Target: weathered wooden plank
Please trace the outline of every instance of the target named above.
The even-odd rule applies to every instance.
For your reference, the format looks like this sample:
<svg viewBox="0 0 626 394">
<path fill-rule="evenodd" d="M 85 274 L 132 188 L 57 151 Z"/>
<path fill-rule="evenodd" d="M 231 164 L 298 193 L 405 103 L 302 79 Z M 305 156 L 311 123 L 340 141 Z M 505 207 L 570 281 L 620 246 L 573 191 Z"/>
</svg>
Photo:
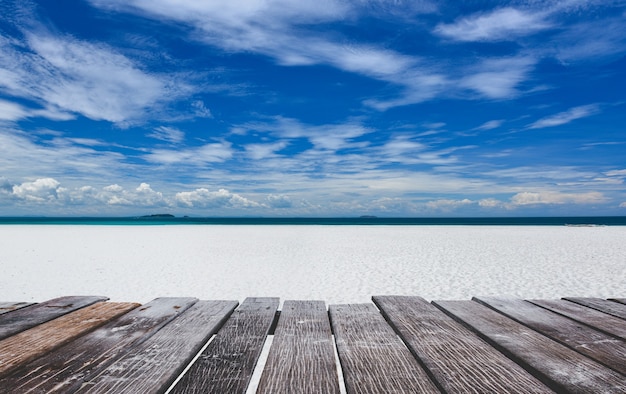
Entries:
<svg viewBox="0 0 626 394">
<path fill-rule="evenodd" d="M 33 303 L 23 302 L 0 302 L 0 314 L 2 314 L 33 305 Z"/>
<path fill-rule="evenodd" d="M 84 393 L 163 393 L 179 375 L 210 337 L 215 333 L 237 306 L 237 301 L 199 301 L 144 342 L 136 347 L 132 352 L 111 365 L 97 376 L 84 384 L 77 392 Z"/>
<path fill-rule="evenodd" d="M 564 300 L 528 300 L 532 303 L 560 314 L 569 318 L 590 326 L 609 334 L 626 340 L 626 325 L 622 319 L 618 318 L 596 310 Z"/>
<path fill-rule="evenodd" d="M 437 301 L 435 304 L 476 331 L 480 335 L 547 384 L 557 392 L 578 393 L 626 393 L 626 381 L 623 375 L 602 365 L 559 343 L 499 313 L 472 301 Z"/>
<path fill-rule="evenodd" d="M 565 317 L 520 299 L 509 299 L 489 297 L 475 297 L 474 300 L 495 310 L 591 358 L 621 373 L 626 375 L 626 342 Z"/>
<path fill-rule="evenodd" d="M 612 301 L 617 302 L 622 304 L 626 304 L 626 298 L 609 298 L 609 301 Z"/>
<path fill-rule="evenodd" d="M 46 393 L 58 392 L 63 393 L 73 392 L 81 386 L 84 381 L 96 375 L 133 348 L 144 341 L 169 322 L 196 302 L 195 298 L 158 298 L 83 336 L 15 370 L 9 375 L 0 380 L 0 392 L 12 393 L 32 391 Z"/>
<path fill-rule="evenodd" d="M 329 310 L 339 358 L 341 362 L 347 393 L 440 393 L 427 374 L 375 307 L 371 304 L 353 304 L 351 305 L 330 305 Z"/>
<path fill-rule="evenodd" d="M 592 308 L 611 315 L 624 319 L 626 319 L 626 305 L 616 302 L 599 298 L 566 297 L 565 300 L 573 302 L 587 307 Z"/>
<path fill-rule="evenodd" d="M 420 297 L 400 296 L 376 296 L 372 299 L 386 318 L 411 350 L 421 361 L 443 392 L 454 393 L 545 393 L 551 390 L 519 366 L 482 340 L 469 330 Z"/>
<path fill-rule="evenodd" d="M 16 310 L 10 313 L 0 314 L 0 340 L 17 333 L 79 309 L 101 301 L 105 301 L 109 298 L 94 296 L 68 296 L 54 299 Z"/>
<path fill-rule="evenodd" d="M 340 393 L 331 329 L 324 301 L 285 301 L 283 306 L 267 361 L 259 383 L 257 393 Z"/>
<path fill-rule="evenodd" d="M 246 298 L 239 308 L 234 312 L 209 345 L 173 389 L 172 393 L 180 394 L 201 393 L 245 393 L 276 313 L 279 303 L 279 298 Z"/>
<path fill-rule="evenodd" d="M 137 307 L 140 304 L 124 303 L 107 303 L 101 302 L 78 310 L 19 333 L 0 341 L 0 376 L 5 375 L 12 370 L 65 344 L 76 338 Z"/>
</svg>

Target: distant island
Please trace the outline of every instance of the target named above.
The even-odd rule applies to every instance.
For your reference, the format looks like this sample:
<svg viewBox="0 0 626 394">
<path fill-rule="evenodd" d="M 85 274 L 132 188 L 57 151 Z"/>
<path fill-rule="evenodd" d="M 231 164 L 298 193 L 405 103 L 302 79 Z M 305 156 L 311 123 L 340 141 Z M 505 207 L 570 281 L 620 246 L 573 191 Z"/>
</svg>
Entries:
<svg viewBox="0 0 626 394">
<path fill-rule="evenodd" d="M 150 215 L 146 215 L 138 217 L 140 218 L 143 219 L 154 219 L 171 218 L 175 218 L 175 216 L 171 214 L 154 214 Z"/>
<path fill-rule="evenodd" d="M 358 218 L 363 219 L 374 219 L 379 217 L 372 215 L 371 215 L 363 215 Z"/>
</svg>

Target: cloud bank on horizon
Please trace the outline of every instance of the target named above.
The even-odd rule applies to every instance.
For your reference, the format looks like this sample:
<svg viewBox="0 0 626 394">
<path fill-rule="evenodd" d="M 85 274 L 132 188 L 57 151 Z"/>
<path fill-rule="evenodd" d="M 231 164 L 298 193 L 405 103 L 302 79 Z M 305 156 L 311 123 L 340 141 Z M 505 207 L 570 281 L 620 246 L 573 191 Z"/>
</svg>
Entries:
<svg viewBox="0 0 626 394">
<path fill-rule="evenodd" d="M 201 216 L 348 216 L 370 214 L 385 216 L 626 215 L 626 1 L 485 1 L 463 4 L 451 1 L 311 0 L 194 1 L 154 0 L 88 0 L 65 3 L 8 0 L 0 8 L 0 215 L 129 215 L 166 212 Z"/>
</svg>

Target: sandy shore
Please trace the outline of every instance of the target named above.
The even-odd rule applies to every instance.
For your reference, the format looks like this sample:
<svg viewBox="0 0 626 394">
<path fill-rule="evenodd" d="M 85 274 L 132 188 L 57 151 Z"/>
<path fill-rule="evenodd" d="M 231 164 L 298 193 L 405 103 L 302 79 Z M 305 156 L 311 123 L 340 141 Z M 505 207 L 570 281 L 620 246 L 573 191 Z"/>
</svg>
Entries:
<svg viewBox="0 0 626 394">
<path fill-rule="evenodd" d="M 323 299 L 330 303 L 367 302 L 374 294 L 403 294 L 420 295 L 428 299 L 467 299 L 475 295 L 497 295 L 530 298 L 555 298 L 565 296 L 626 297 L 626 227 L 407 226 L 56 226 L 0 225 L 0 237 L 2 241 L 0 291 L 0 301 L 39 301 L 63 295 L 105 295 L 116 301 L 147 301 L 160 296 L 192 296 L 204 299 L 243 299 L 247 296 L 276 296 L 282 299 Z"/>
</svg>

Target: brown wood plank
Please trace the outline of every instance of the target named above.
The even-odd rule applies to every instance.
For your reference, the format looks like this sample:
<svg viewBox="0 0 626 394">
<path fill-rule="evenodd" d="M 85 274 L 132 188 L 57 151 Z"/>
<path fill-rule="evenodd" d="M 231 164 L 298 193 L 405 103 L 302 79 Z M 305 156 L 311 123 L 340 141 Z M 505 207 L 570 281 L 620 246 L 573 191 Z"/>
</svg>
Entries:
<svg viewBox="0 0 626 394">
<path fill-rule="evenodd" d="M 192 298 L 159 298 L 139 307 L 101 327 L 15 370 L 9 375 L 0 380 L 0 391 L 9 393 L 33 391 L 47 393 L 66 393 L 75 391 L 83 382 L 101 371 L 145 340 L 197 301 Z M 6 387 L 8 391 L 1 391 Z"/>
<path fill-rule="evenodd" d="M 510 299 L 487 297 L 475 297 L 474 300 L 495 310 L 593 359 L 621 373 L 626 375 L 626 342 L 565 317 L 520 299 Z"/>
<path fill-rule="evenodd" d="M 139 306 L 139 304 L 125 303 L 108 303 L 101 302 L 78 310 L 19 333 L 0 341 L 0 376 L 5 375 L 12 370 L 45 354 L 89 332 L 111 320 Z"/>
<path fill-rule="evenodd" d="M 342 367 L 347 393 L 440 393 L 427 374 L 375 307 L 371 304 L 353 304 L 351 305 L 330 305 L 329 310 L 338 353 Z"/>
<path fill-rule="evenodd" d="M 626 325 L 622 319 L 618 318 L 596 310 L 564 300 L 528 300 L 532 303 L 560 314 L 569 318 L 590 326 L 609 334 L 618 337 L 622 339 L 626 339 Z"/>
<path fill-rule="evenodd" d="M 33 303 L 23 302 L 0 302 L 0 314 L 2 314 L 33 305 Z"/>
<path fill-rule="evenodd" d="M 491 309 L 472 301 L 437 301 L 435 304 L 469 326 L 492 344 L 517 362 L 558 392 L 579 393 L 626 393 L 626 381 L 623 375 L 602 365 L 551 339 Z"/>
<path fill-rule="evenodd" d="M 162 393 L 171 385 L 211 336 L 215 333 L 237 306 L 237 301 L 199 301 L 144 342 L 136 347 L 132 352 L 111 365 L 97 376 L 84 384 L 78 392 L 83 393 Z"/>
<path fill-rule="evenodd" d="M 323 301 L 285 301 L 283 306 L 267 361 L 259 383 L 257 394 L 270 393 L 274 394 L 283 393 L 324 393 L 331 394 L 340 392 L 335 358 L 334 345 L 327 311 Z"/>
<path fill-rule="evenodd" d="M 573 302 L 587 307 L 592 308 L 611 315 L 624 319 L 626 319 L 626 305 L 616 302 L 599 298 L 566 297 L 565 300 Z"/>
<path fill-rule="evenodd" d="M 386 318 L 411 350 L 421 361 L 443 392 L 454 393 L 545 393 L 551 390 L 519 366 L 482 340 L 469 330 L 420 297 L 398 296 L 376 296 L 372 298 Z"/>
<path fill-rule="evenodd" d="M 3 339 L 22 331 L 51 320 L 55 318 L 101 301 L 105 301 L 109 298 L 94 296 L 68 296 L 54 299 L 33 305 L 0 315 L 0 339 Z"/>
<path fill-rule="evenodd" d="M 176 394 L 205 393 L 245 393 L 276 313 L 279 303 L 279 298 L 246 298 L 219 331 L 214 339 L 177 384 L 171 392 Z"/>
</svg>

